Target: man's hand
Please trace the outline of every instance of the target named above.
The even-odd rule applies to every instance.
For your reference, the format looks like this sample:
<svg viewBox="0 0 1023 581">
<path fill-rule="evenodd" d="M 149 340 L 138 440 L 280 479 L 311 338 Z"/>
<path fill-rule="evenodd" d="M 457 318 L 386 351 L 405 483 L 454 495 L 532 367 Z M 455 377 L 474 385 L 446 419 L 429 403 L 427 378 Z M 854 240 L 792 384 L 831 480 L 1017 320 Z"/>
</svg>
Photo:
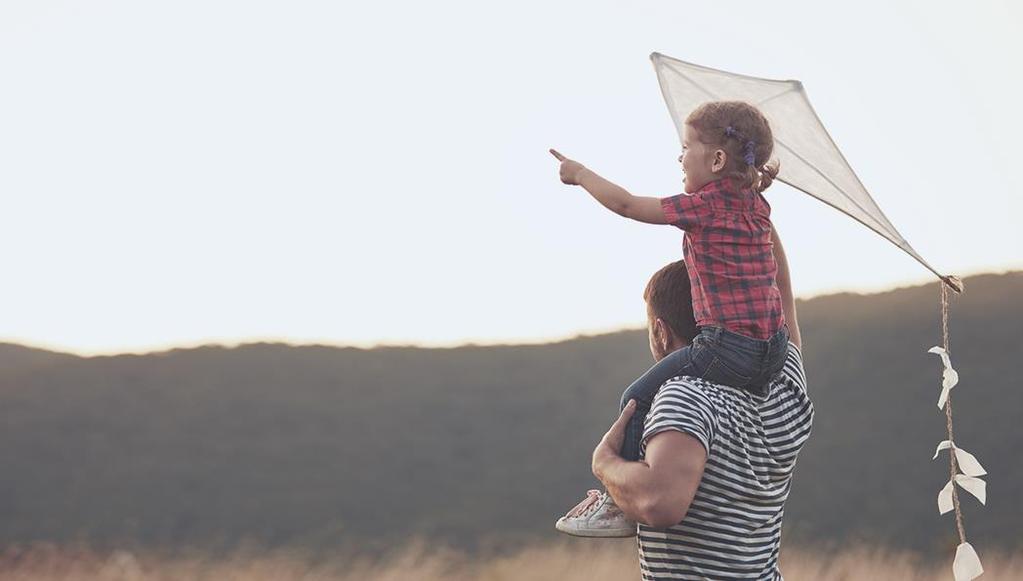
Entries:
<svg viewBox="0 0 1023 581">
<path fill-rule="evenodd" d="M 563 183 L 569 185 L 580 185 L 579 174 L 586 168 L 578 162 L 567 158 L 555 150 L 550 148 L 549 152 L 561 162 L 560 171 L 560 178 Z"/>
<path fill-rule="evenodd" d="M 635 412 L 636 404 L 635 400 L 630 400 L 622 411 L 620 415 L 603 437 L 594 450 L 590 467 L 595 477 L 601 480 L 602 469 L 607 460 L 619 457 L 624 442 L 626 425 Z"/>
</svg>

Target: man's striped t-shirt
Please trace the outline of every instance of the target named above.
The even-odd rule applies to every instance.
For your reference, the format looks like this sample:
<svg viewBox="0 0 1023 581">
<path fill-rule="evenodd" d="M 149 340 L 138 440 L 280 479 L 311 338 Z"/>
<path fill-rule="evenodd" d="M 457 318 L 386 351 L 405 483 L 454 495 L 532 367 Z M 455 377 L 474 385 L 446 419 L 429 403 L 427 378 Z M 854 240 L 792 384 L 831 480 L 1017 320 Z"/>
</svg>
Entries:
<svg viewBox="0 0 1023 581">
<path fill-rule="evenodd" d="M 680 579 L 735 579 L 782 580 L 778 562 L 784 503 L 788 495 L 797 455 L 810 434 L 814 410 L 806 392 L 805 374 L 799 349 L 790 343 L 785 368 L 771 383 L 766 397 L 690 377 L 676 377 L 662 385 L 645 420 L 643 451 L 651 436 L 667 430 L 677 430 L 697 438 L 707 451 L 704 474 L 683 522 L 664 530 L 639 524 L 638 543 L 643 580 Z"/>
</svg>

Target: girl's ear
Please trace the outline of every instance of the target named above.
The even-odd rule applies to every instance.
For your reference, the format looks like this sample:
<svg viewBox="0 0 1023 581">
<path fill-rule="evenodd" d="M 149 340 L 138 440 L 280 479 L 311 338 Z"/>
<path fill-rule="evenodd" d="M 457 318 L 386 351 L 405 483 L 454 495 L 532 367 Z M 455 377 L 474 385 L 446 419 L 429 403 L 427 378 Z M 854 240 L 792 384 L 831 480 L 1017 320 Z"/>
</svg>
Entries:
<svg viewBox="0 0 1023 581">
<path fill-rule="evenodd" d="M 722 149 L 717 149 L 714 153 L 714 157 L 711 168 L 714 173 L 721 171 L 725 168 L 727 161 L 727 153 Z"/>
</svg>

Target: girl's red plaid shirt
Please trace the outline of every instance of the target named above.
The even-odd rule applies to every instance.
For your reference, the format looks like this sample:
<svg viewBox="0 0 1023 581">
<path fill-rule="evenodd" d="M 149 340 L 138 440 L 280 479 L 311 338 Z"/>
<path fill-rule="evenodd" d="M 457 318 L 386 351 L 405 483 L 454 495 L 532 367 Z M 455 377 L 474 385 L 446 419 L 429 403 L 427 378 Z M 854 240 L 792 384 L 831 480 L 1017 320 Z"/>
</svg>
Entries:
<svg viewBox="0 0 1023 581">
<path fill-rule="evenodd" d="M 698 326 L 717 326 L 756 339 L 768 339 L 785 325 L 781 297 L 776 282 L 777 267 L 772 248 L 772 225 L 770 219 L 770 207 L 763 195 L 750 189 L 740 189 L 732 178 L 723 178 L 709 183 L 692 195 L 682 194 L 661 199 L 661 205 L 668 222 L 685 231 L 683 239 L 683 253 L 691 280 L 694 315 Z"/>
</svg>

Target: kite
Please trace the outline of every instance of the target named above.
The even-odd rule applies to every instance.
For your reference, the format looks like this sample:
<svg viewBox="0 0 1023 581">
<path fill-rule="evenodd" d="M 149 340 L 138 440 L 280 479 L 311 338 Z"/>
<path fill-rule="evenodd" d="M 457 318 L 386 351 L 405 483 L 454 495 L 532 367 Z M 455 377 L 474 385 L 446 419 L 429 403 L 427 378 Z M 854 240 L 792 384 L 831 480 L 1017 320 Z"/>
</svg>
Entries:
<svg viewBox="0 0 1023 581">
<path fill-rule="evenodd" d="M 944 281 L 961 291 L 959 284 L 949 275 L 942 275 L 917 253 L 893 226 L 870 195 L 830 136 L 811 105 L 801 82 L 796 80 L 773 80 L 731 73 L 678 60 L 655 52 L 651 56 L 663 96 L 681 140 L 686 116 L 703 102 L 729 100 L 745 101 L 757 107 L 769 121 L 775 140 L 775 155 L 780 163 L 780 172 L 777 179 L 833 207 L 855 219 L 899 247 Z"/>
<path fill-rule="evenodd" d="M 969 581 L 984 571 L 973 547 L 966 541 L 956 483 L 984 503 L 986 497 L 984 481 L 978 477 L 985 474 L 974 456 L 957 447 L 953 439 L 950 390 L 958 383 L 958 375 L 951 366 L 947 322 L 949 289 L 961 294 L 962 282 L 955 276 L 941 274 L 911 247 L 883 213 L 832 139 L 810 103 L 801 81 L 760 78 L 728 72 L 686 62 L 655 52 L 650 55 L 669 112 L 681 141 L 686 117 L 697 107 L 707 101 L 744 101 L 758 108 L 769 121 L 775 140 L 774 155 L 781 164 L 777 179 L 850 216 L 905 251 L 940 279 L 943 345 L 929 351 L 941 356 L 943 364 L 943 382 L 938 407 L 945 410 L 948 438 L 939 445 L 938 450 L 950 450 L 950 479 L 938 496 L 939 513 L 944 514 L 954 509 L 960 542 L 952 568 L 956 581 Z"/>
</svg>

